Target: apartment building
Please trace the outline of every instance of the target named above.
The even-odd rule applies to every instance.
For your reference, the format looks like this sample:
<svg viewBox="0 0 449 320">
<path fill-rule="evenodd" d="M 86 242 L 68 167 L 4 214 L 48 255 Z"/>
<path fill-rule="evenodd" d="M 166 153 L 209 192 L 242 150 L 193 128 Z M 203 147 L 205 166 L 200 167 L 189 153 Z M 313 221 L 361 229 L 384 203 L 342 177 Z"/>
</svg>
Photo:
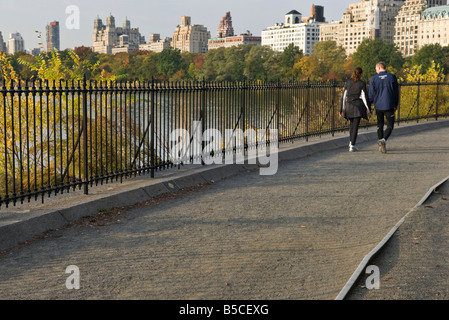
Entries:
<svg viewBox="0 0 449 320">
<path fill-rule="evenodd" d="M 413 55 L 423 44 L 432 43 L 441 39 L 440 33 L 436 34 L 428 34 L 431 30 L 435 33 L 435 30 L 444 31 L 444 18 L 440 18 L 444 9 L 439 8 L 447 4 L 447 0 L 406 0 L 400 11 L 398 13 L 395 19 L 395 31 L 394 42 L 397 46 L 402 54 L 407 57 Z M 422 19 L 424 11 L 429 8 L 429 9 L 424 16 L 425 20 Z M 421 30 L 423 27 L 425 31 Z M 430 9 L 435 7 L 435 9 Z"/>
<path fill-rule="evenodd" d="M 21 51 L 25 52 L 25 49 L 24 40 L 21 35 L 21 34 L 17 32 L 15 33 L 11 33 L 7 43 L 7 50 L 8 54 L 13 54 L 17 52 Z"/>
<path fill-rule="evenodd" d="M 222 19 L 219 24 L 218 30 L 217 33 L 217 38 L 222 38 L 234 36 L 234 29 L 232 25 L 232 20 L 230 12 L 226 12 L 225 16 Z"/>
<path fill-rule="evenodd" d="M 365 39 L 375 39 L 379 38 L 392 43 L 394 42 L 396 17 L 399 11 L 404 4 L 404 0 L 363 0 L 356 3 L 350 4 L 348 8 L 343 15 L 341 21 L 334 22 L 330 24 L 320 24 L 320 41 L 331 40 L 336 41 L 338 45 L 343 47 L 348 55 L 355 53 L 360 43 Z"/>
<path fill-rule="evenodd" d="M 115 22 L 115 18 L 111 15 L 106 18 L 106 25 L 103 24 L 102 20 L 98 17 L 94 20 L 93 43 L 93 51 L 96 52 L 110 54 L 120 52 L 129 52 L 139 49 L 139 45 L 145 43 L 144 37 L 140 33 L 138 28 L 131 28 L 131 23 L 127 18 L 123 22 L 122 27 L 116 27 Z"/>
<path fill-rule="evenodd" d="M 234 35 L 234 29 L 232 25 L 232 20 L 230 12 L 227 12 L 225 16 L 220 20 L 217 33 L 217 38 L 213 38 L 208 40 L 208 50 L 213 50 L 222 47 L 228 48 L 234 46 L 249 44 L 261 45 L 261 37 L 257 36 L 253 36 L 251 32 L 248 31 L 239 35 Z"/>
<path fill-rule="evenodd" d="M 210 38 L 210 33 L 207 28 L 202 25 L 191 25 L 191 17 L 187 16 L 181 16 L 181 25 L 177 26 L 173 34 L 171 43 L 171 47 L 178 49 L 182 51 L 186 51 L 192 53 L 206 53 L 208 50 L 208 41 Z"/>
<path fill-rule="evenodd" d="M 167 37 L 163 39 L 160 38 L 160 34 L 151 33 L 149 38 L 149 42 L 144 44 L 140 44 L 139 46 L 139 50 L 143 50 L 157 52 L 161 52 L 165 49 L 166 49 L 170 48 L 171 42 L 171 38 Z"/>
<path fill-rule="evenodd" d="M 248 31 L 239 35 L 230 36 L 223 38 L 219 38 L 209 39 L 208 44 L 208 50 L 213 50 L 222 47 L 228 48 L 229 47 L 243 45 L 252 44 L 257 45 L 261 45 L 261 36 L 253 36 L 251 32 Z"/>
<path fill-rule="evenodd" d="M 306 55 L 310 55 L 312 52 L 313 45 L 319 41 L 320 37 L 320 26 L 323 22 L 317 22 L 312 19 L 308 20 L 310 22 L 302 22 L 302 14 L 295 10 L 293 10 L 284 15 L 284 23 L 278 23 L 262 31 L 261 39 L 262 37 L 261 45 L 265 45 L 271 47 L 273 50 L 282 52 L 287 47 L 291 44 L 293 44 L 299 48 Z"/>
<path fill-rule="evenodd" d="M 420 25 L 418 37 L 418 49 L 425 45 L 438 43 L 442 46 L 449 46 L 449 6 L 445 5 L 443 6 L 431 7 L 426 9 L 421 13 L 420 20 Z"/>
<path fill-rule="evenodd" d="M 58 21 L 54 21 L 49 23 L 46 27 L 46 37 L 47 51 L 51 51 L 52 47 L 58 51 L 60 50 L 60 32 L 59 23 Z"/>
</svg>

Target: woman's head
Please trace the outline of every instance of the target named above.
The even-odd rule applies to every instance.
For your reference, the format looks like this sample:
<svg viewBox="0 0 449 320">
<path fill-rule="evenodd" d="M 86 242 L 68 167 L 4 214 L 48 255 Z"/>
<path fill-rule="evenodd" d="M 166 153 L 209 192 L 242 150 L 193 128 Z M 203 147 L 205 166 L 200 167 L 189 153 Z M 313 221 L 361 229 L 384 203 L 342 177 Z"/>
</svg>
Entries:
<svg viewBox="0 0 449 320">
<path fill-rule="evenodd" d="M 357 82 L 358 81 L 361 79 L 363 71 L 362 70 L 360 67 L 356 67 L 351 77 L 353 80 Z"/>
</svg>

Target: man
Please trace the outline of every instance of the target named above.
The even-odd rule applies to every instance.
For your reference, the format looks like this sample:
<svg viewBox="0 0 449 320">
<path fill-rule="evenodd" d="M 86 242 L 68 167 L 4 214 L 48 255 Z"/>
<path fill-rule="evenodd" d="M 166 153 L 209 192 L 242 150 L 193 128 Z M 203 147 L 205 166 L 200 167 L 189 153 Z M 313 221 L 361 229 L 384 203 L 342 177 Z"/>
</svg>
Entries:
<svg viewBox="0 0 449 320">
<path fill-rule="evenodd" d="M 370 81 L 368 94 L 370 102 L 374 104 L 377 116 L 377 128 L 379 151 L 383 153 L 387 153 L 386 146 L 386 142 L 390 136 L 394 128 L 395 116 L 395 112 L 397 109 L 399 102 L 399 85 L 396 76 L 386 71 L 386 65 L 383 61 L 376 64 L 376 71 L 377 75 L 373 76 Z M 384 131 L 385 119 L 386 121 L 386 128 Z"/>
</svg>

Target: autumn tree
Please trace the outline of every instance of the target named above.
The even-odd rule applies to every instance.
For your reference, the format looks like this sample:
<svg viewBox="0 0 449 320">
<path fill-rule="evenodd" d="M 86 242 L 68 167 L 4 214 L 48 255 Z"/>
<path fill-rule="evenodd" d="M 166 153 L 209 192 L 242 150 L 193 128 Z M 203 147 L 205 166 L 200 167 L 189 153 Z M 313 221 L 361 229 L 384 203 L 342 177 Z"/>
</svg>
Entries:
<svg viewBox="0 0 449 320">
<path fill-rule="evenodd" d="M 306 78 L 325 81 L 328 80 L 336 80 L 340 81 L 344 79 L 345 71 L 345 64 L 346 54 L 344 48 L 337 46 L 336 41 L 323 41 L 316 43 L 313 47 L 313 53 L 309 56 L 304 56 L 295 66 L 295 68 L 299 69 L 303 79 Z"/>
<path fill-rule="evenodd" d="M 432 62 L 436 65 L 440 66 L 445 74 L 448 72 L 449 62 L 449 47 L 443 47 L 437 43 L 435 44 L 431 44 L 425 45 L 415 52 L 411 59 L 412 66 L 420 66 L 420 70 L 421 74 L 426 73 L 429 68 L 432 68 Z"/>
<path fill-rule="evenodd" d="M 108 78 L 100 77 L 94 81 L 83 81 L 87 71 L 97 71 L 99 60 L 93 65 L 86 59 L 82 59 L 72 50 L 68 49 L 63 52 L 56 51 L 46 52 L 32 59 L 21 57 L 16 60 L 33 73 L 33 79 L 26 81 L 22 81 L 12 65 L 13 57 L 0 53 L 1 86 L 12 89 L 8 92 L 4 89 L 0 97 L 0 140 L 5 143 L 0 144 L 0 199 L 37 190 L 54 189 L 65 184 L 70 184 L 74 186 L 86 177 L 100 176 L 110 172 L 115 172 L 126 169 L 121 161 L 129 151 L 121 143 L 135 149 L 140 142 L 136 138 L 135 132 L 141 130 L 138 123 L 131 122 L 131 107 L 139 98 L 138 93 L 132 92 L 124 96 L 121 91 L 111 94 L 116 86 L 114 75 Z M 90 90 L 84 94 L 82 90 L 86 85 L 89 89 L 99 87 L 109 90 L 102 92 Z M 86 168 L 81 149 L 89 151 L 89 159 Z M 119 88 L 127 87 L 133 84 L 123 83 Z M 84 142 L 83 136 L 87 136 L 87 146 Z M 82 108 L 83 104 L 87 109 Z"/>
</svg>

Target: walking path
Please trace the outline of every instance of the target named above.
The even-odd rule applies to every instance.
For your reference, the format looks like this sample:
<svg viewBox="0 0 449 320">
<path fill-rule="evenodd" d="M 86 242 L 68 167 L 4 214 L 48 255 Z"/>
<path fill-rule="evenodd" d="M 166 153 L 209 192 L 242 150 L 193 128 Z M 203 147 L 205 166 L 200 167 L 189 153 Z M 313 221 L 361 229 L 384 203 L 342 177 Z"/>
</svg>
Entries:
<svg viewBox="0 0 449 320">
<path fill-rule="evenodd" d="M 429 288 L 439 282 L 448 283 L 447 221 L 449 213 L 446 193 L 433 194 L 430 200 L 432 204 L 414 208 L 432 186 L 449 176 L 449 120 L 441 120 L 415 125 L 402 125 L 396 128 L 387 146 L 388 154 L 378 152 L 374 129 L 362 129 L 359 138 L 359 152 L 347 153 L 347 134 L 284 145 L 279 156 L 280 162 L 277 174 L 263 177 L 255 167 L 238 165 L 209 168 L 198 168 L 167 172 L 150 182 L 144 178 L 99 187 L 88 196 L 69 195 L 52 197 L 37 209 L 31 209 L 35 203 L 0 210 L 0 242 L 3 246 L 0 256 L 0 299 L 227 299 L 269 299 L 278 300 L 335 299 L 363 260 L 408 212 L 407 219 L 371 264 L 378 266 L 381 274 L 380 290 L 367 290 L 362 274 L 345 299 L 448 298 L 448 285 Z M 66 286 L 66 268 L 73 264 L 79 269 L 80 290 L 69 290 Z M 162 192 L 168 181 L 180 188 L 181 192 Z M 75 220 L 101 208 L 105 208 L 98 217 Z M 19 245 L 17 243 L 49 229 L 56 229 Z M 147 203 L 126 208 L 108 209 L 138 203 L 138 199 Z M 447 188 L 441 187 L 439 192 L 447 192 Z M 420 283 L 411 283 L 411 277 Z"/>
</svg>

